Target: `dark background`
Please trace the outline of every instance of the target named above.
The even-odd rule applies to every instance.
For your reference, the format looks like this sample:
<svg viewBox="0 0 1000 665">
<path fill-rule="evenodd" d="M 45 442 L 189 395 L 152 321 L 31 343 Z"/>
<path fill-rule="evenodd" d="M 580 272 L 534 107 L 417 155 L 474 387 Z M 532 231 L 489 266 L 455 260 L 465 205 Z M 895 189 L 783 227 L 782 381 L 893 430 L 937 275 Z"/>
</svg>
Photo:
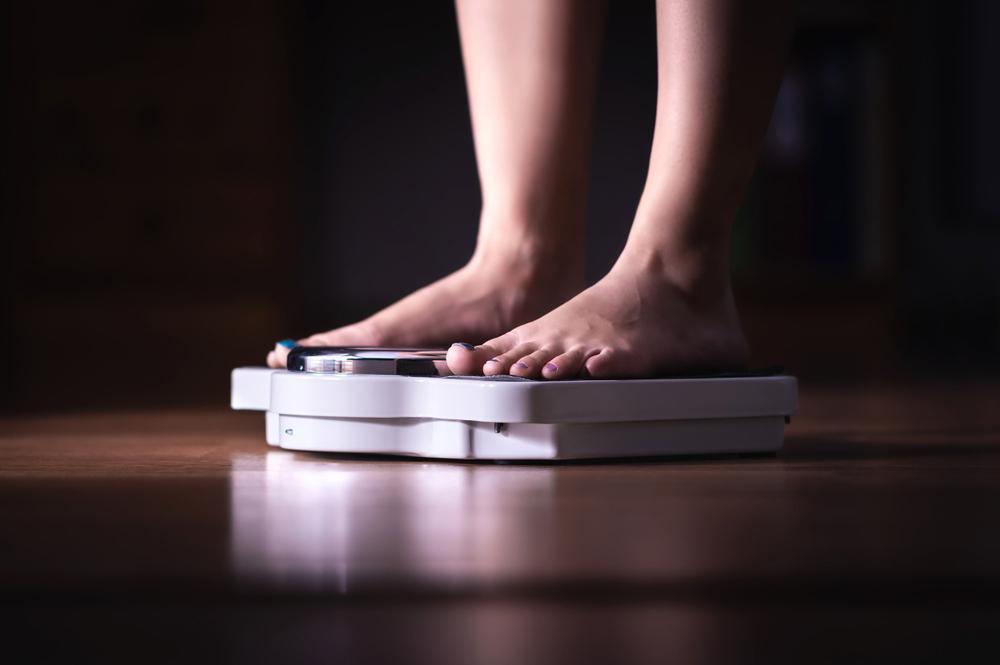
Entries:
<svg viewBox="0 0 1000 665">
<path fill-rule="evenodd" d="M 451 3 L 195 2 L 19 2 L 6 5 L 1 336 L 3 410 L 227 403 L 229 368 L 260 363 L 275 340 L 350 322 L 462 264 L 473 246 L 479 199 L 454 13 Z M 1000 197 L 998 72 L 997 2 L 803 2 L 792 56 L 762 159 L 739 216 L 733 250 L 739 301 L 758 364 L 782 363 L 805 381 L 930 381 L 991 378 L 1000 363 Z M 596 280 L 621 248 L 642 186 L 652 128 L 655 94 L 654 6 L 652 1 L 611 3 L 598 103 L 590 210 L 589 274 Z"/>
</svg>

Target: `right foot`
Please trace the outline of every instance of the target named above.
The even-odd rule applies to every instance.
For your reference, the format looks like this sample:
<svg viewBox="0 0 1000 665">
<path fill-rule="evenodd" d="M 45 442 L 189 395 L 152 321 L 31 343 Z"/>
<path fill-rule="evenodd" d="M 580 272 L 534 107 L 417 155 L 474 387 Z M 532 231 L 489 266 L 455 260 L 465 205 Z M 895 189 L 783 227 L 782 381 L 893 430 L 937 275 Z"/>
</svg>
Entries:
<svg viewBox="0 0 1000 665">
<path fill-rule="evenodd" d="M 457 271 L 415 292 L 364 320 L 339 328 L 298 340 L 296 344 L 308 346 L 355 346 L 446 347 L 457 339 L 478 343 L 540 316 L 579 292 L 583 286 L 582 261 L 570 259 L 555 252 L 525 250 L 523 245 L 513 250 L 478 252 L 468 264 Z M 267 356 L 268 367 L 284 367 L 289 349 L 277 345 Z"/>
</svg>

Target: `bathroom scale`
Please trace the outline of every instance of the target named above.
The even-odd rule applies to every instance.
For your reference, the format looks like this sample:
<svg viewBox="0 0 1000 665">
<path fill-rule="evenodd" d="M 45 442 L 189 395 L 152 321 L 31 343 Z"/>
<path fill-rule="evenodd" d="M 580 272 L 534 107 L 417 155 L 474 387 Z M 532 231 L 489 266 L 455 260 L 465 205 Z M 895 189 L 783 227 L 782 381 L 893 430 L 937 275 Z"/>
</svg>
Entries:
<svg viewBox="0 0 1000 665">
<path fill-rule="evenodd" d="M 288 355 L 288 370 L 253 367 L 232 370 L 231 408 L 264 411 L 267 444 L 290 450 L 404 456 L 461 460 L 552 460 L 775 452 L 782 446 L 785 425 L 797 406 L 797 379 L 768 371 L 702 376 L 620 380 L 533 380 L 505 375 L 491 377 L 450 375 L 445 360 L 446 350 L 361 347 L 296 347 Z"/>
</svg>

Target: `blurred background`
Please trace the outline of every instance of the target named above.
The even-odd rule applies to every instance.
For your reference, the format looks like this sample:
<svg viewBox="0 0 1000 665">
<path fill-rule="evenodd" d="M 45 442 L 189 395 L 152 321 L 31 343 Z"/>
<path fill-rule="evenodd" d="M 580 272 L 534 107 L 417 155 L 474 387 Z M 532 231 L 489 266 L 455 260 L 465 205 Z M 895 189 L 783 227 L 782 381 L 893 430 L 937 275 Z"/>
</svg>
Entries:
<svg viewBox="0 0 1000 665">
<path fill-rule="evenodd" d="M 348 323 L 461 265 L 474 245 L 479 198 L 454 11 L 451 3 L 357 3 L 209 0 L 79 3 L 16 0 L 6 5 L 3 240 L 0 244 L 0 386 L 3 411 L 228 403 L 228 370 L 237 365 L 260 364 L 274 341 Z M 733 247 L 738 297 L 757 365 L 779 363 L 809 382 L 987 380 L 1000 369 L 1000 127 L 998 2 L 808 1 L 801 3 L 797 36 L 759 168 L 740 211 Z M 590 209 L 589 273 L 597 280 L 621 249 L 643 184 L 655 102 L 655 32 L 653 0 L 611 2 L 598 102 Z"/>
</svg>

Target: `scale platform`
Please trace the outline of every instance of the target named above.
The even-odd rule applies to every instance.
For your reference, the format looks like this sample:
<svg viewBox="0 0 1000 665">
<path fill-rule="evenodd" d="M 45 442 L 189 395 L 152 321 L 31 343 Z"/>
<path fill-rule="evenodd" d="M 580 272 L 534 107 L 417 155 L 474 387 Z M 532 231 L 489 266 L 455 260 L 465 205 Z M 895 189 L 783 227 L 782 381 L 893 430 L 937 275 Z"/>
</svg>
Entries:
<svg viewBox="0 0 1000 665">
<path fill-rule="evenodd" d="M 536 381 L 509 376 L 481 377 L 447 375 L 443 350 L 298 347 L 289 354 L 288 370 L 249 367 L 232 370 L 231 408 L 265 411 L 267 444 L 291 450 L 403 456 L 464 460 L 554 460 L 774 452 L 781 448 L 786 420 L 794 413 L 797 401 L 797 379 L 782 375 L 733 375 L 709 377 L 618 380 Z"/>
</svg>

